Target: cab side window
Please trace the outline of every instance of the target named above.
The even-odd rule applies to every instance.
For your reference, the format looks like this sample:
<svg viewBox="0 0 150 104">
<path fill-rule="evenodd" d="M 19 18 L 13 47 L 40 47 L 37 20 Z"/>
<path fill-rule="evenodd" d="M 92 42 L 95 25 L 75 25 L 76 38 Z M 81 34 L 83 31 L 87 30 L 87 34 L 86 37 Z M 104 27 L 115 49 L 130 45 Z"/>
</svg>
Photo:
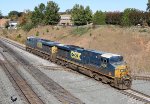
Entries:
<svg viewBox="0 0 150 104">
<path fill-rule="evenodd" d="M 101 62 L 107 64 L 108 62 L 108 60 L 103 58 L 101 58 Z"/>
</svg>

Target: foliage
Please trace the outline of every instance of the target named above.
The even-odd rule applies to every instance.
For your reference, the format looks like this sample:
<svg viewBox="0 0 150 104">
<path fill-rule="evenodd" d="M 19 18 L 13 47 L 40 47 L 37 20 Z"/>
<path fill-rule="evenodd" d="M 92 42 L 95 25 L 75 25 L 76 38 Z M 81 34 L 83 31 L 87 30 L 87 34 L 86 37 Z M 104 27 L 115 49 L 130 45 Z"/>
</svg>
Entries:
<svg viewBox="0 0 150 104">
<path fill-rule="evenodd" d="M 106 15 L 106 20 L 105 18 L 106 24 L 120 25 L 121 24 L 122 14 L 121 12 L 107 12 Z"/>
<path fill-rule="evenodd" d="M 31 17 L 31 22 L 32 20 L 33 24 L 38 25 L 54 25 L 58 23 L 60 19 L 60 17 L 59 12 L 58 14 L 59 9 L 58 5 L 54 2 L 52 1 L 48 1 L 46 6 L 42 3 L 37 7 L 35 7 Z"/>
<path fill-rule="evenodd" d="M 60 8 L 59 9 L 58 4 L 54 3 L 56 2 L 50 1 L 47 3 L 45 14 L 45 24 L 48 25 L 53 25 L 58 24 L 58 23 L 60 20 L 60 16 L 58 12 Z"/>
<path fill-rule="evenodd" d="M 106 18 L 106 14 L 101 11 L 96 11 L 94 15 L 93 16 L 93 24 L 96 25 L 102 25 L 106 24 L 105 20 Z"/>
<path fill-rule="evenodd" d="M 22 28 L 23 30 L 28 32 L 34 27 L 33 23 L 29 22 L 31 23 L 28 23 L 24 24 Z"/>
<path fill-rule="evenodd" d="M 133 13 L 137 11 L 136 9 L 132 8 L 129 8 L 125 9 L 122 17 L 121 24 L 124 26 L 131 26 L 132 24 L 132 22 L 129 17 L 131 13 Z"/>
<path fill-rule="evenodd" d="M 19 35 L 18 33 L 17 38 L 21 38 L 22 37 L 20 33 Z"/>
<path fill-rule="evenodd" d="M 19 22 L 20 26 L 22 26 L 30 22 L 31 22 L 31 18 L 30 20 L 32 13 L 30 10 L 25 10 L 27 11 L 21 14 L 23 15 L 19 18 Z"/>
<path fill-rule="evenodd" d="M 39 31 L 37 31 L 36 34 L 36 36 L 39 36 Z"/>
<path fill-rule="evenodd" d="M 44 24 L 44 20 L 45 10 L 45 6 L 42 2 L 37 8 L 37 6 L 35 7 L 31 17 L 31 20 L 34 25 L 40 25 Z"/>
<path fill-rule="evenodd" d="M 147 7 L 147 11 L 150 12 L 150 0 L 148 0 Z"/>
<path fill-rule="evenodd" d="M 2 14 L 0 10 L 0 18 L 2 18 Z"/>
<path fill-rule="evenodd" d="M 73 21 L 75 25 L 79 26 L 82 25 L 86 25 L 87 23 L 91 23 L 92 19 L 92 11 L 91 11 L 89 6 L 88 6 L 84 9 L 85 8 L 81 5 L 77 4 L 73 7 L 71 14 L 72 20 Z"/>
<path fill-rule="evenodd" d="M 12 20 L 17 20 L 19 16 L 20 17 L 22 14 L 22 12 L 15 11 L 11 11 L 8 13 L 8 17 Z"/>
<path fill-rule="evenodd" d="M 74 28 L 71 32 L 71 34 L 78 35 L 82 35 L 88 32 L 89 28 L 87 27 L 78 27 Z"/>
</svg>

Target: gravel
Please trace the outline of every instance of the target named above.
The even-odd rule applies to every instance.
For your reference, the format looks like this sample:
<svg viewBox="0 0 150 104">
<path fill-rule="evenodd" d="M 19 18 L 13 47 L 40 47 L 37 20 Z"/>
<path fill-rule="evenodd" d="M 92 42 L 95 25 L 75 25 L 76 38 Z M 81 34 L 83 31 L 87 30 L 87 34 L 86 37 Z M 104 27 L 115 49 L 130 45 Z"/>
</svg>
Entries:
<svg viewBox="0 0 150 104">
<path fill-rule="evenodd" d="M 54 97 L 40 84 L 31 74 L 26 71 L 24 67 L 19 64 L 17 64 L 19 63 L 15 61 L 12 57 L 11 55 L 10 57 L 10 55 L 6 53 L 5 56 L 8 57 L 9 57 L 9 61 L 10 61 L 14 64 L 16 64 L 16 69 L 17 67 L 18 71 L 23 78 L 27 81 L 28 85 L 30 85 L 36 94 L 43 100 L 45 104 L 60 104 L 60 102 Z"/>
<path fill-rule="evenodd" d="M 150 97 L 150 81 L 137 80 L 133 80 L 133 82 L 132 89 L 136 90 L 145 94 L 149 95 Z"/>
<path fill-rule="evenodd" d="M 11 100 L 11 96 L 13 96 L 17 97 L 17 101 L 13 103 L 16 104 L 24 104 L 26 103 L 22 100 L 21 99 L 12 85 L 12 84 L 3 70 L 1 66 L 0 67 L 0 104 L 12 104 L 13 102 Z M 4 59 L 2 55 L 1 54 L 0 52 L 0 61 L 4 61 Z M 0 50 L 1 51 L 2 51 L 1 47 Z"/>
<path fill-rule="evenodd" d="M 43 67 L 39 68 L 38 66 L 48 66 L 52 68 L 53 67 L 61 67 L 46 60 L 40 58 L 34 55 L 19 49 L 14 47 L 15 46 L 10 45 L 10 47 L 14 48 L 16 52 L 23 56 L 25 58 L 29 60 L 32 64 L 38 68 L 49 77 L 59 84 L 75 96 L 87 104 L 102 104 L 100 103 L 109 104 L 143 104 L 142 102 L 135 100 L 134 99 L 122 94 L 117 90 L 111 87 L 110 86 L 94 80 L 90 78 L 83 75 L 70 72 L 63 70 L 48 70 Z"/>
</svg>

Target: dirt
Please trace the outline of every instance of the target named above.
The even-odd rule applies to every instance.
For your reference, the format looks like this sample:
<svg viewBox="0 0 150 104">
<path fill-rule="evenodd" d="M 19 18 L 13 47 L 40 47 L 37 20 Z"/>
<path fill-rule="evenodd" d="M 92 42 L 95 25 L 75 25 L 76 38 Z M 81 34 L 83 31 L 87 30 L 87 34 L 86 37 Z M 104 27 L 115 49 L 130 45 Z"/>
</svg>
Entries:
<svg viewBox="0 0 150 104">
<path fill-rule="evenodd" d="M 87 49 L 91 49 L 108 52 L 113 53 L 115 53 L 123 55 L 125 60 L 129 66 L 133 73 L 145 73 L 150 72 L 150 28 L 144 28 L 136 27 L 124 28 L 117 26 L 113 26 L 109 25 L 107 26 L 100 26 L 96 28 L 95 29 L 91 28 L 85 33 L 81 35 L 76 35 L 71 32 L 75 27 L 57 27 L 47 26 L 35 28 L 28 32 L 24 32 L 24 31 L 20 29 L 18 30 L 2 30 L 1 29 L 0 34 L 4 36 L 20 42 L 24 43 L 27 36 L 36 36 L 38 31 L 39 33 L 38 37 L 39 37 L 59 42 L 65 44 L 70 44 L 77 45 L 83 47 Z M 20 34 L 21 34 L 21 38 L 16 37 Z"/>
</svg>

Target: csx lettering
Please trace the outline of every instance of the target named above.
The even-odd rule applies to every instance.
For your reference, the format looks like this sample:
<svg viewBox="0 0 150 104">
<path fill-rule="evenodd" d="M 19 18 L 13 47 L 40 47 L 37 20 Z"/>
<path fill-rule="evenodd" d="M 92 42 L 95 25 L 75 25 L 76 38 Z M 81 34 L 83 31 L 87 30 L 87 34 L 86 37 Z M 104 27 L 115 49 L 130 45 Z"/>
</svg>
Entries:
<svg viewBox="0 0 150 104">
<path fill-rule="evenodd" d="M 42 43 L 40 42 L 38 42 L 37 45 L 38 48 L 42 48 Z"/>
<path fill-rule="evenodd" d="M 81 60 L 80 55 L 81 57 L 81 53 L 76 52 L 72 51 L 71 52 L 71 57 L 78 60 Z"/>
</svg>

